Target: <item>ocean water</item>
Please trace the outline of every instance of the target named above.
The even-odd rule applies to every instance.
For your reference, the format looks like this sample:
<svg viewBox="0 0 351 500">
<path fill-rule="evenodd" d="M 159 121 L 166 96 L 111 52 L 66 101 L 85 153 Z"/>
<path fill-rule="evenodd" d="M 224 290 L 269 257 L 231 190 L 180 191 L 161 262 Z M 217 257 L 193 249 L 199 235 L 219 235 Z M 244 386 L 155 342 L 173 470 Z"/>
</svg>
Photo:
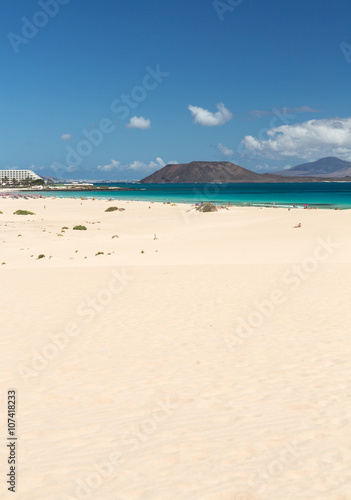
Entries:
<svg viewBox="0 0 351 500">
<path fill-rule="evenodd" d="M 228 204 L 262 206 L 272 204 L 289 207 L 295 204 L 300 207 L 306 205 L 321 208 L 351 208 L 351 182 L 340 182 L 334 183 L 322 182 L 320 183 L 283 183 L 255 184 L 251 183 L 235 184 L 155 184 L 121 183 L 109 184 L 109 186 L 131 187 L 134 191 L 113 192 L 109 191 L 93 192 L 82 192 L 76 193 L 60 191 L 51 193 L 45 193 L 46 196 L 100 198 L 106 199 L 172 202 L 183 202 L 192 203 L 208 201 L 219 204 Z"/>
</svg>

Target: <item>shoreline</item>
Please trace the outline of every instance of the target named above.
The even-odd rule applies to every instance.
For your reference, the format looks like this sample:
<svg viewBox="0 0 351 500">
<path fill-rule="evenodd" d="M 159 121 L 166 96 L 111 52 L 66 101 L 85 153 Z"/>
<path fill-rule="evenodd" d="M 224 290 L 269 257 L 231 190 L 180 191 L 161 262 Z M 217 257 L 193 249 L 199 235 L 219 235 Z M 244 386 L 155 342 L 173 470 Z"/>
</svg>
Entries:
<svg viewBox="0 0 351 500">
<path fill-rule="evenodd" d="M 46 194 L 49 192 L 40 190 L 36 191 L 30 190 L 31 191 L 24 190 L 20 192 L 4 190 L 0 190 L 0 201 L 4 199 L 49 199 L 47 198 L 60 199 L 95 200 L 124 202 L 125 201 L 149 203 L 172 204 L 185 204 L 189 206 L 193 206 L 205 203 L 209 203 L 223 207 L 227 206 L 247 208 L 273 208 L 296 209 L 341 210 L 351 210 L 351 205 L 329 203 L 310 203 L 306 204 L 301 202 L 249 202 L 217 200 L 204 197 L 197 200 L 171 200 L 164 201 L 156 198 L 154 199 L 116 198 L 107 196 L 94 196 L 90 193 L 101 193 L 101 190 L 96 191 L 76 190 L 69 191 L 65 190 L 59 191 L 59 190 L 50 192 L 50 196 Z M 67 194 L 67 192 L 87 193 L 87 196 L 62 196 L 62 194 Z M 117 191 L 133 191 L 133 189 L 125 188 Z"/>
<path fill-rule="evenodd" d="M 176 264 L 185 265 L 225 263 L 230 264 L 287 262 L 298 249 L 297 242 L 315 240 L 320 232 L 325 237 L 335 234 L 339 239 L 348 239 L 343 228 L 351 224 L 351 212 L 347 210 L 324 210 L 290 209 L 278 207 L 268 207 L 226 206 L 216 212 L 204 213 L 197 210 L 194 204 L 119 200 L 42 197 L 36 198 L 6 198 L 0 200 L 0 234 L 2 242 L 0 267 L 54 267 L 128 265 L 163 265 Z M 15 210 L 28 210 L 36 215 L 14 215 Z M 258 253 L 247 247 L 248 241 L 262 250 Z M 121 209 L 110 213 L 105 211 L 111 205 Z M 85 226 L 87 230 L 73 230 L 80 225 Z M 206 247 L 217 249 L 211 252 Z M 296 228 L 301 222 L 302 228 Z"/>
</svg>

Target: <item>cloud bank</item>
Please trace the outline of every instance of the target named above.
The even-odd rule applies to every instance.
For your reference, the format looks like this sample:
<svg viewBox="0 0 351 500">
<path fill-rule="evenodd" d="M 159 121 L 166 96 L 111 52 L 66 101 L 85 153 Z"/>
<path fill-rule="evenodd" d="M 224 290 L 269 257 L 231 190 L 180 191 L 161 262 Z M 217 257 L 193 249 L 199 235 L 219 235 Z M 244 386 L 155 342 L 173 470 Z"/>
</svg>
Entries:
<svg viewBox="0 0 351 500">
<path fill-rule="evenodd" d="M 109 164 L 105 165 L 99 165 L 97 168 L 97 169 L 105 172 L 109 172 L 116 169 L 120 169 L 121 167 L 121 162 L 111 159 Z"/>
<path fill-rule="evenodd" d="M 254 153 L 264 158 L 277 159 L 282 159 L 288 157 L 295 157 L 306 160 L 315 160 L 327 156 L 336 156 L 343 159 L 351 161 L 351 118 L 311 120 L 306 122 L 289 125 L 284 125 L 272 128 L 267 131 L 267 138 L 259 139 L 252 136 L 247 136 L 241 141 L 244 147 L 243 153 L 248 152 Z"/>
<path fill-rule="evenodd" d="M 111 159 L 109 164 L 105 165 L 99 165 L 97 168 L 98 170 L 106 172 L 110 172 L 114 170 L 123 171 L 131 170 L 132 171 L 154 171 L 165 166 L 165 162 L 158 156 L 155 161 L 150 161 L 152 162 L 147 163 L 137 160 L 134 161 L 128 164 L 123 164 L 119 161 Z M 176 162 L 170 162 L 173 163 L 178 163 Z"/>
<path fill-rule="evenodd" d="M 223 103 L 219 103 L 216 107 L 217 107 L 218 111 L 213 113 L 203 108 L 195 106 L 189 105 L 188 108 L 192 115 L 194 123 L 204 126 L 218 126 L 223 125 L 229 121 L 233 118 L 233 114 L 227 109 Z"/>
</svg>

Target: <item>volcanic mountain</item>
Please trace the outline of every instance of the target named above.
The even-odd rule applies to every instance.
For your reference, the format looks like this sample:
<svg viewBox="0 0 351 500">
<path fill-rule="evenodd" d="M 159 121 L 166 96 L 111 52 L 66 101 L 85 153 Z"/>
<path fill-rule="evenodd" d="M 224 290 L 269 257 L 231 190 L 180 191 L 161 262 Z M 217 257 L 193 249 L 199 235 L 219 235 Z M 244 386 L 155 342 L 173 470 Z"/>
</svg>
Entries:
<svg viewBox="0 0 351 500">
<path fill-rule="evenodd" d="M 273 173 L 260 174 L 249 170 L 229 162 L 216 162 L 195 161 L 185 164 L 169 164 L 150 175 L 142 179 L 140 183 L 276 183 L 299 182 L 319 182 L 325 180 L 320 177 L 312 177 L 280 175 Z"/>
<path fill-rule="evenodd" d="M 187 164 L 171 164 L 166 166 L 140 181 L 143 183 L 197 183 L 220 182 L 260 182 L 260 174 L 248 170 L 230 162 L 216 162 L 194 161 Z"/>
<path fill-rule="evenodd" d="M 351 162 L 345 161 L 340 159 L 336 157 L 326 157 L 316 161 L 302 164 L 298 165 L 282 171 L 274 172 L 275 174 L 287 176 L 307 176 L 330 177 L 343 177 L 351 175 Z"/>
</svg>

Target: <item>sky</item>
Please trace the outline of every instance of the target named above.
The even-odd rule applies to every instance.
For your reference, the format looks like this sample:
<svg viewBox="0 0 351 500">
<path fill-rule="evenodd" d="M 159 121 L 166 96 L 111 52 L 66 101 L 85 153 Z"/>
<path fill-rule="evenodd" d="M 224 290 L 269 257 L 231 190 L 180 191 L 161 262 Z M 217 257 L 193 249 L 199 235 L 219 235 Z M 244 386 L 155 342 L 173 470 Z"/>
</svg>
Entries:
<svg viewBox="0 0 351 500">
<path fill-rule="evenodd" d="M 0 43 L 1 78 L 0 109 L 2 121 L 0 140 L 0 168 L 31 168 L 39 174 L 67 179 L 129 180 L 142 178 L 169 163 L 187 163 L 193 161 L 229 161 L 258 172 L 276 171 L 327 156 L 335 156 L 351 162 L 351 3 L 347 0 L 265 0 L 178 0 L 170 3 L 163 0 L 133 1 L 104 0 L 2 0 Z"/>
</svg>

